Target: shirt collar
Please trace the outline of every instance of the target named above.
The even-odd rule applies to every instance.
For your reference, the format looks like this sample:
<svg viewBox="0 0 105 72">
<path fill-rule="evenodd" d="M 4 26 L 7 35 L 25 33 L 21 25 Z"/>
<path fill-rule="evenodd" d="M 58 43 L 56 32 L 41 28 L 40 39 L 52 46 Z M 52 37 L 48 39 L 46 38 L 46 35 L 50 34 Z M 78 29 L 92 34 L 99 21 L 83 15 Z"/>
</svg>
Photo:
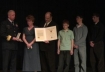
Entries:
<svg viewBox="0 0 105 72">
<path fill-rule="evenodd" d="M 98 23 L 95 23 L 96 26 L 99 22 L 96 22 Z"/>
<path fill-rule="evenodd" d="M 83 26 L 83 24 L 79 25 L 78 23 L 76 26 L 78 28 L 79 28 Z"/>
<path fill-rule="evenodd" d="M 8 19 L 12 24 L 13 21 L 8 18 Z"/>
<path fill-rule="evenodd" d="M 51 23 L 51 21 L 47 23 L 47 25 Z"/>
<path fill-rule="evenodd" d="M 68 32 L 69 30 L 70 29 L 65 30 L 63 29 L 64 32 Z"/>
</svg>

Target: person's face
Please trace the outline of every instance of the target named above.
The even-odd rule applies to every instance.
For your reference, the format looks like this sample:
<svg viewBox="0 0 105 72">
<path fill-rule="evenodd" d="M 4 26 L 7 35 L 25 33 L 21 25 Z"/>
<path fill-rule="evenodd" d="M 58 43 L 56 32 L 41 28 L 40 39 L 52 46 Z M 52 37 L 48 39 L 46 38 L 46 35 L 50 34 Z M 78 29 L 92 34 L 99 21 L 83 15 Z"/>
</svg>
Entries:
<svg viewBox="0 0 105 72">
<path fill-rule="evenodd" d="M 64 30 L 68 29 L 69 25 L 66 23 L 63 24 L 63 28 Z"/>
<path fill-rule="evenodd" d="M 33 21 L 31 20 L 27 20 L 27 22 L 28 26 L 29 26 L 33 25 Z"/>
<path fill-rule="evenodd" d="M 79 25 L 80 22 L 82 22 L 82 18 L 78 16 L 76 17 L 76 21 Z"/>
<path fill-rule="evenodd" d="M 99 17 L 95 16 L 92 17 L 93 22 L 97 22 L 99 19 Z"/>
<path fill-rule="evenodd" d="M 11 12 L 8 14 L 8 18 L 13 21 L 15 18 L 15 12 Z"/>
<path fill-rule="evenodd" d="M 52 16 L 51 18 L 50 14 L 46 14 L 45 16 L 45 20 L 47 24 L 49 22 L 52 20 Z"/>
</svg>

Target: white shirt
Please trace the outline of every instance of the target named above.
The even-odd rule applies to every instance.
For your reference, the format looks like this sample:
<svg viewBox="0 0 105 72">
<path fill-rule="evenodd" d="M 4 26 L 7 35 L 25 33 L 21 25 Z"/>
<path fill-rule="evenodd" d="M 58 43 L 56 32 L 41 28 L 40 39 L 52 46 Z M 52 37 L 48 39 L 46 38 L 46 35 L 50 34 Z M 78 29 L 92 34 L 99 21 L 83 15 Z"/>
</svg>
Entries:
<svg viewBox="0 0 105 72">
<path fill-rule="evenodd" d="M 49 22 L 44 24 L 44 27 L 49 25 L 51 21 Z"/>
<path fill-rule="evenodd" d="M 11 23 L 13 22 L 15 21 L 13 21 L 8 18 L 8 19 Z M 13 24 L 14 26 L 14 23 Z"/>
</svg>

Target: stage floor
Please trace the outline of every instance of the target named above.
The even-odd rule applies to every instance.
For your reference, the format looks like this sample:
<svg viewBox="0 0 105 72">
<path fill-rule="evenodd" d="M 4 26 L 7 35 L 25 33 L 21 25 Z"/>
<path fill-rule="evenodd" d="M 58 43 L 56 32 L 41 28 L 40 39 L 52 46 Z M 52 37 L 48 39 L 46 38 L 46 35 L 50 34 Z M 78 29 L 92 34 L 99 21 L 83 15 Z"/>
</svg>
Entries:
<svg viewBox="0 0 105 72">
<path fill-rule="evenodd" d="M 87 68 L 87 72 L 92 72 L 90 68 Z M 74 72 L 74 69 L 70 69 L 70 71 L 68 72 Z M 23 72 L 21 70 L 17 70 L 17 72 Z M 2 70 L 0 70 L 0 72 L 2 72 Z M 9 72 L 9 71 L 8 70 L 8 72 Z"/>
</svg>

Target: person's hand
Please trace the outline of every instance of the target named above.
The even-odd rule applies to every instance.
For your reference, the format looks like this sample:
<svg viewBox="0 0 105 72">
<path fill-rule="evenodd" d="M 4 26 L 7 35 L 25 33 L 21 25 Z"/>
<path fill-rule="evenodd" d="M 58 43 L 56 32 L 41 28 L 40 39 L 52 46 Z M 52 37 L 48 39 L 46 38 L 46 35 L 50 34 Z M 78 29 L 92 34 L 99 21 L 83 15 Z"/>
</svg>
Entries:
<svg viewBox="0 0 105 72">
<path fill-rule="evenodd" d="M 58 49 L 57 52 L 58 56 L 60 53 L 60 49 Z"/>
<path fill-rule="evenodd" d="M 70 50 L 70 55 L 73 55 L 73 50 Z"/>
<path fill-rule="evenodd" d="M 32 46 L 31 44 L 27 44 L 27 47 L 28 49 L 33 47 Z"/>
<path fill-rule="evenodd" d="M 15 37 L 13 37 L 12 40 L 17 41 L 19 40 Z"/>
<path fill-rule="evenodd" d="M 90 46 L 93 47 L 94 47 L 94 45 L 93 41 L 90 41 Z"/>
<path fill-rule="evenodd" d="M 19 42 L 24 42 L 20 39 L 18 39 Z"/>
<path fill-rule="evenodd" d="M 49 43 L 49 41 L 44 41 L 45 43 Z"/>
<path fill-rule="evenodd" d="M 78 48 L 78 46 L 74 44 L 74 48 Z"/>
</svg>

